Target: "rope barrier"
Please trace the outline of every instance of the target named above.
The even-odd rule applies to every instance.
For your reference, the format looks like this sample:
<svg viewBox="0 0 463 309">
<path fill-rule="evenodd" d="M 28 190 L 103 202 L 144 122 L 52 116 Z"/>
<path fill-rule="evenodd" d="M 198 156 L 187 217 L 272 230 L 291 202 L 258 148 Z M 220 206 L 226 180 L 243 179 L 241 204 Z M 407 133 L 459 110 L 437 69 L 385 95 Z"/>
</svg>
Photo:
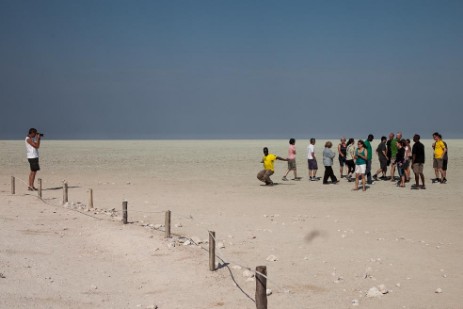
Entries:
<svg viewBox="0 0 463 309">
<path fill-rule="evenodd" d="M 267 275 L 260 272 L 251 268 L 240 261 L 236 261 L 228 258 L 220 247 L 216 247 L 218 253 L 215 253 L 215 256 L 221 260 L 225 264 L 231 264 L 236 265 L 244 269 L 253 272 L 255 276 L 258 274 L 265 278 L 280 290 L 286 292 L 290 292 L 284 289 L 280 284 L 270 279 Z M 197 226 L 205 231 L 210 235 L 211 235 L 215 242 L 217 242 L 216 236 L 213 236 L 210 230 L 201 226 L 199 222 L 196 221 L 192 215 L 186 215 L 175 213 L 174 212 L 174 216 L 193 221 Z M 146 211 L 136 210 L 130 209 L 130 212 L 140 213 L 147 214 L 159 214 L 166 213 L 166 210 L 158 211 Z M 67 208 L 65 209 L 71 210 L 98 220 L 103 220 L 103 219 L 89 214 L 74 208 Z M 27 194 L 23 194 L 25 195 L 34 196 L 40 200 L 45 204 L 56 208 L 61 206 L 54 205 L 48 202 L 43 198 L 37 195 Z M 203 250 L 208 251 L 208 249 L 202 246 L 189 237 L 185 237 L 203 249 Z M 20 178 L 14 177 L 24 184 L 29 188 L 29 184 Z M 118 211 L 113 208 L 112 211 L 118 214 Z M 12 193 L 7 196 L 14 196 Z"/>
<path fill-rule="evenodd" d="M 33 196 L 37 198 L 43 202 L 44 204 L 57 208 L 62 208 L 61 206 L 55 205 L 47 202 L 44 198 L 37 195 L 28 194 L 24 194 L 26 195 Z M 77 209 L 70 208 L 66 208 L 66 209 L 77 212 L 82 214 L 93 218 L 99 220 L 104 220 L 101 218 L 99 218 L 83 212 Z M 23 180 L 19 178 L 15 177 L 15 179 L 17 179 L 24 183 L 27 187 L 29 187 L 28 183 L 27 183 Z"/>
</svg>

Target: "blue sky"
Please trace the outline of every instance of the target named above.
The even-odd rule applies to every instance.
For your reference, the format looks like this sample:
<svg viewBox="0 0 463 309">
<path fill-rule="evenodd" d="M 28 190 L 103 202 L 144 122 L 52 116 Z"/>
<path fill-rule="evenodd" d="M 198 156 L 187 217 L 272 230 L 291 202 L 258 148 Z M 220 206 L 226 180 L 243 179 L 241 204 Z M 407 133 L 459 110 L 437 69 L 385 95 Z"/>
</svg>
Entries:
<svg viewBox="0 0 463 309">
<path fill-rule="evenodd" d="M 167 1 L 8 1 L 0 0 L 0 101 L 2 105 L 0 139 L 22 139 L 29 127 L 36 127 L 54 139 L 105 138 L 296 138 L 381 135 L 402 130 L 407 137 L 417 132 L 426 137 L 436 130 L 448 137 L 463 137 L 460 119 L 463 108 L 463 1 Z"/>
</svg>

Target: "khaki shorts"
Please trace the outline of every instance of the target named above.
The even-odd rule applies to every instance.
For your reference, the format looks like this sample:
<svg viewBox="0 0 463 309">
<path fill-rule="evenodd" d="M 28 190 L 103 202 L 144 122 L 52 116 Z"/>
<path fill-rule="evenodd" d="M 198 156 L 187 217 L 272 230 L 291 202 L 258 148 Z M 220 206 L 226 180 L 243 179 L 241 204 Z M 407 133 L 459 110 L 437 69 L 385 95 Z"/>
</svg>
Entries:
<svg viewBox="0 0 463 309">
<path fill-rule="evenodd" d="M 413 172 L 416 174 L 423 174 L 424 164 L 422 163 L 414 163 L 412 166 Z"/>
<path fill-rule="evenodd" d="M 288 170 L 296 170 L 296 160 L 294 159 L 289 159 L 288 162 Z"/>
<path fill-rule="evenodd" d="M 443 159 L 440 159 L 434 158 L 433 163 L 433 168 L 438 169 L 442 169 L 443 167 Z"/>
</svg>

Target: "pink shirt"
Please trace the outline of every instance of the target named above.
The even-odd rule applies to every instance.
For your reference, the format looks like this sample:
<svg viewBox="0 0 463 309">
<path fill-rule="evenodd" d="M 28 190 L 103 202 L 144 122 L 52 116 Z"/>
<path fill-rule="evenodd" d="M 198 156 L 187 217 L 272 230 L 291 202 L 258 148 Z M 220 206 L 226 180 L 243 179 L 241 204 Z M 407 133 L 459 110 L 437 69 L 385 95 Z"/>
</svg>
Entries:
<svg viewBox="0 0 463 309">
<path fill-rule="evenodd" d="M 295 145 L 289 145 L 288 154 L 288 159 L 295 159 L 296 157 L 296 149 Z"/>
</svg>

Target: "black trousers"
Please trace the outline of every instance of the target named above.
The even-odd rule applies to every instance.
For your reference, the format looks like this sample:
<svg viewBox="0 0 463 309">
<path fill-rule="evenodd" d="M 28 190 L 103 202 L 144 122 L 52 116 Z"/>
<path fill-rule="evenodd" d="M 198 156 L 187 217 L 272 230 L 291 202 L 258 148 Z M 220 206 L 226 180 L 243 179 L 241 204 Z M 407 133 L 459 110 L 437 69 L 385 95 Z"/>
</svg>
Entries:
<svg viewBox="0 0 463 309">
<path fill-rule="evenodd" d="M 336 176 L 335 176 L 333 171 L 332 166 L 325 166 L 325 171 L 323 179 L 323 183 L 325 184 L 328 183 L 328 178 L 330 178 L 332 182 L 337 182 L 337 180 Z"/>
</svg>

